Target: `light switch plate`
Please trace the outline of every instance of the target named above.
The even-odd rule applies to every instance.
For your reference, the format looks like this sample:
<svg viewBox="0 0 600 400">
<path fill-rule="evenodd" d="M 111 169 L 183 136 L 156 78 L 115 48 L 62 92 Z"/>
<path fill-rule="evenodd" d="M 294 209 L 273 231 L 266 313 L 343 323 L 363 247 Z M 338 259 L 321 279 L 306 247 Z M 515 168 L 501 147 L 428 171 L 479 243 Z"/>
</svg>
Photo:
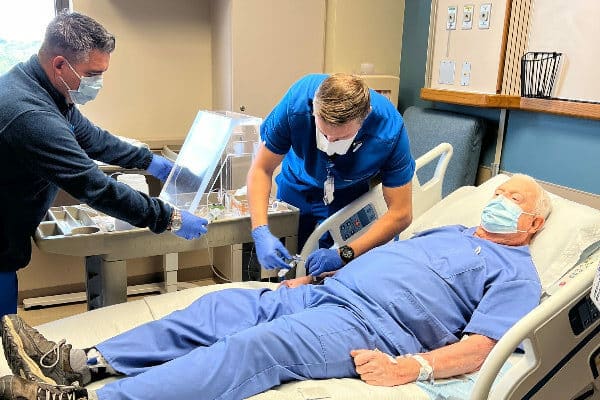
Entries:
<svg viewBox="0 0 600 400">
<path fill-rule="evenodd" d="M 473 19 L 474 7 L 475 9 L 474 5 L 470 4 L 471 5 L 464 5 L 463 9 L 462 18 L 462 28 L 463 30 L 467 30 L 472 29 Z"/>
<path fill-rule="evenodd" d="M 444 60 L 440 62 L 439 81 L 440 84 L 447 84 L 451 85 L 454 84 L 455 65 L 454 61 Z"/>
<path fill-rule="evenodd" d="M 448 9 L 447 21 L 446 26 L 446 30 L 455 30 L 456 28 L 457 11 L 457 7 L 455 6 L 449 6 Z"/>
<path fill-rule="evenodd" d="M 481 4 L 480 8 L 479 17 L 479 29 L 490 29 L 491 11 L 492 4 L 490 3 L 483 3 L 485 4 Z"/>
</svg>

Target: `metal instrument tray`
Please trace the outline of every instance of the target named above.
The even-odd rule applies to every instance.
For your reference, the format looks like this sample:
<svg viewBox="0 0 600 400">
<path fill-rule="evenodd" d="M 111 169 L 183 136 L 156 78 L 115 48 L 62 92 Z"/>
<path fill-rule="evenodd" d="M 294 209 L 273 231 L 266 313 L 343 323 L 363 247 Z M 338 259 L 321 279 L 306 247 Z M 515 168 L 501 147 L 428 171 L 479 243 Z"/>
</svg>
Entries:
<svg viewBox="0 0 600 400">
<path fill-rule="evenodd" d="M 196 240 L 186 240 L 168 232 L 154 234 L 147 228 L 137 228 L 127 224 L 121 225 L 114 223 L 117 229 L 111 230 L 103 223 L 98 223 L 98 218 L 107 217 L 82 203 L 82 205 L 53 207 L 49 209 L 44 219 L 36 229 L 34 240 L 37 246 L 43 251 L 51 253 L 76 256 L 109 255 L 111 259 L 124 259 L 195 250 L 210 247 L 215 247 L 233 244 L 252 242 L 250 216 L 230 216 L 210 222 L 208 233 Z M 299 212 L 297 208 L 286 203 L 279 201 L 276 208 L 269 209 L 269 224 L 271 232 L 278 237 L 293 237 L 297 235 Z"/>
</svg>

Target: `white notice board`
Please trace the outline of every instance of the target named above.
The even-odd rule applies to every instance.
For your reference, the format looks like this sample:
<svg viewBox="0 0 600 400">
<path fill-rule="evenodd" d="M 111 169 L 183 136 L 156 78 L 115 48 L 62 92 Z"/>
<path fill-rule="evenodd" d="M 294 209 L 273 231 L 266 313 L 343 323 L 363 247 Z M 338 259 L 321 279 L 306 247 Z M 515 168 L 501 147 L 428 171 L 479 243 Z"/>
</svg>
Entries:
<svg viewBox="0 0 600 400">
<path fill-rule="evenodd" d="M 432 10 L 430 22 L 426 84 L 430 88 L 456 91 L 495 94 L 500 92 L 502 78 L 504 55 L 504 38 L 510 0 L 484 0 L 476 2 L 468 0 L 460 2 L 453 0 L 432 0 Z"/>
<path fill-rule="evenodd" d="M 563 53 L 560 70 L 557 79 L 553 96 L 564 99 L 600 102 L 600 0 L 573 0 L 565 1 L 543 0 L 535 0 L 533 5 L 527 51 L 555 51 Z"/>
</svg>

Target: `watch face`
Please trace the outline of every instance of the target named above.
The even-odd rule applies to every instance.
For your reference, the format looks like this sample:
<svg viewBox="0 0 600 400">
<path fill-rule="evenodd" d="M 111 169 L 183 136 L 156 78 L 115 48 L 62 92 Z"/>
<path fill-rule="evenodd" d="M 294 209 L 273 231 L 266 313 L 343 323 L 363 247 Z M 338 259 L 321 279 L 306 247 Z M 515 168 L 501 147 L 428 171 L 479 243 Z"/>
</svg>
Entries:
<svg viewBox="0 0 600 400">
<path fill-rule="evenodd" d="M 340 248 L 340 252 L 341 258 L 345 261 L 351 261 L 354 257 L 354 252 L 352 248 L 348 246 L 343 246 Z"/>
<path fill-rule="evenodd" d="M 176 231 L 182 228 L 182 218 L 181 213 L 177 210 L 175 210 L 171 220 L 171 225 L 170 227 L 171 231 Z"/>
<path fill-rule="evenodd" d="M 182 225 L 182 222 L 183 221 L 175 219 L 177 220 L 173 220 L 172 223 L 171 229 L 174 231 L 176 231 L 180 229 Z"/>
</svg>

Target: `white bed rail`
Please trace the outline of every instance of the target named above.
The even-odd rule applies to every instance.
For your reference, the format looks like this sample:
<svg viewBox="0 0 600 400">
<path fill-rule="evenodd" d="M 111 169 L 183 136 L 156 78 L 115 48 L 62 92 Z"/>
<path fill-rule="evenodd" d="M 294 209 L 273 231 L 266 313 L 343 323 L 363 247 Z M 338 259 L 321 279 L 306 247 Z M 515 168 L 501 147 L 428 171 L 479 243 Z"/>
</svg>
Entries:
<svg viewBox="0 0 600 400">
<path fill-rule="evenodd" d="M 448 143 L 441 143 L 415 160 L 415 174 L 412 183 L 413 220 L 442 199 L 442 186 L 447 167 L 453 152 L 452 146 Z M 303 261 L 308 255 L 318 248 L 319 238 L 328 231 L 331 235 L 335 244 L 339 246 L 354 240 L 366 232 L 364 228 L 352 236 L 345 239 L 340 236 L 339 229 L 340 224 L 369 204 L 373 206 L 378 218 L 387 211 L 387 206 L 383 197 L 382 184 L 378 184 L 369 191 L 328 218 L 316 228 L 307 240 L 303 247 L 300 256 Z M 419 169 L 437 159 L 434 175 L 425 183 L 421 184 L 416 173 Z M 296 271 L 296 276 L 300 277 L 305 275 L 304 263 L 300 262 Z"/>
<path fill-rule="evenodd" d="M 470 396 L 472 400 L 491 399 L 573 399 L 594 381 L 590 368 L 590 354 L 600 346 L 600 335 L 593 340 L 591 334 L 600 324 L 598 319 L 576 336 L 571 329 L 569 311 L 590 292 L 596 268 L 586 268 L 580 272 L 563 287 L 533 310 L 510 329 L 495 346 L 483 364 Z M 492 389 L 492 384 L 506 361 L 522 341 L 526 353 L 502 377 Z"/>
<path fill-rule="evenodd" d="M 418 217 L 434 205 L 441 200 L 444 177 L 449 163 L 453 153 L 453 147 L 448 143 L 441 143 L 415 160 L 415 173 L 412 181 L 413 211 L 413 220 Z M 433 176 L 426 182 L 421 184 L 418 178 L 417 173 L 421 168 L 427 165 L 438 158 Z"/>
</svg>

